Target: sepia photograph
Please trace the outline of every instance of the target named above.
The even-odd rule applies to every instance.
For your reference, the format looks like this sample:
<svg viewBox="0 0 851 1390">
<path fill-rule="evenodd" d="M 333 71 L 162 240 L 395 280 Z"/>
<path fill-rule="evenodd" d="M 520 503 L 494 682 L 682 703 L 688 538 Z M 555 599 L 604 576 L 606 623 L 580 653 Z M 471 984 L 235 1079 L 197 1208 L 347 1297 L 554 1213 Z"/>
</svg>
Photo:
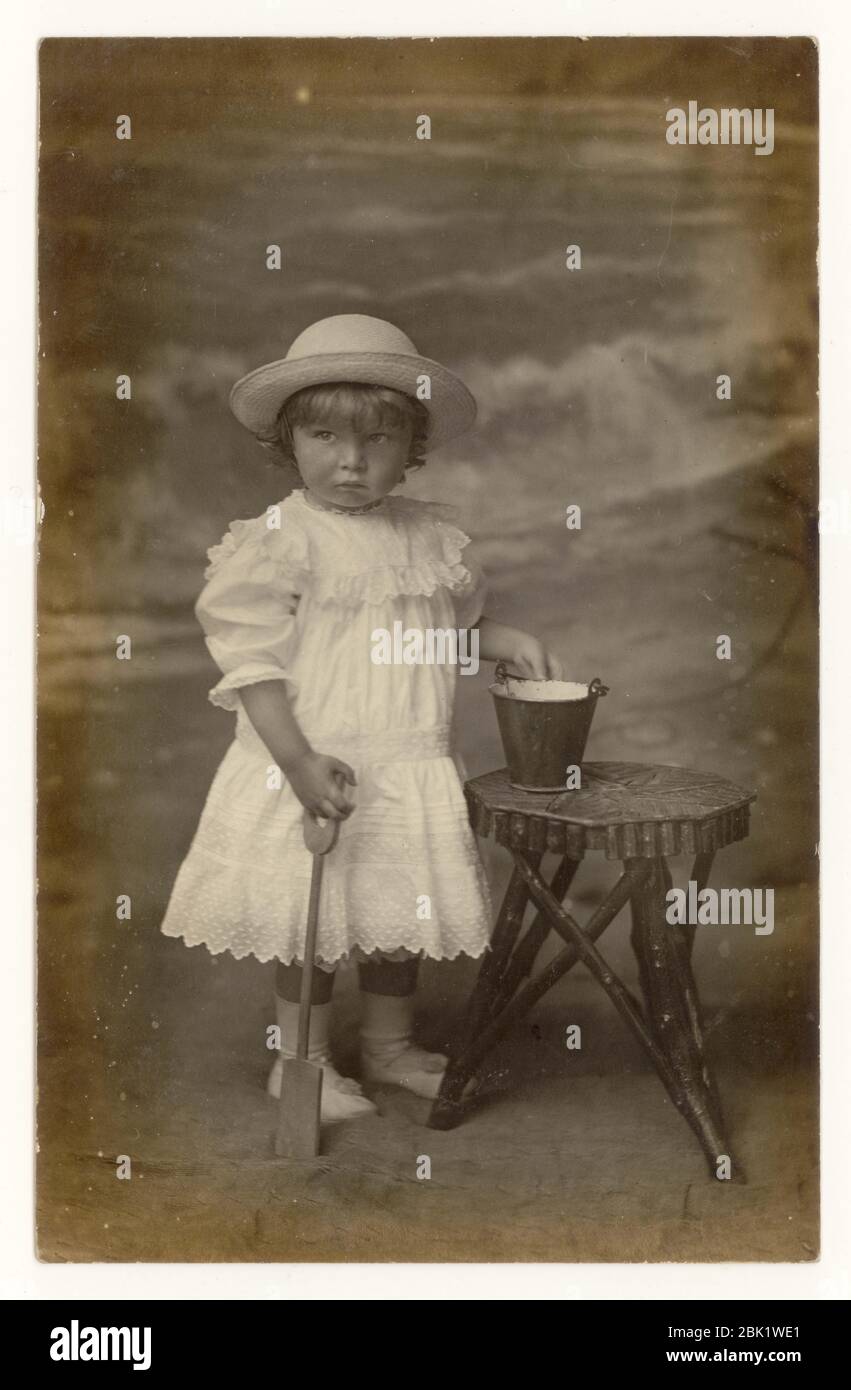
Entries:
<svg viewBox="0 0 851 1390">
<path fill-rule="evenodd" d="M 38 49 L 38 838 L 35 1243 L 41 1263 L 180 1264 L 805 1264 L 819 1260 L 819 533 L 851 530 L 846 497 L 819 506 L 819 46 L 805 37 L 540 37 L 43 38 Z"/>
</svg>

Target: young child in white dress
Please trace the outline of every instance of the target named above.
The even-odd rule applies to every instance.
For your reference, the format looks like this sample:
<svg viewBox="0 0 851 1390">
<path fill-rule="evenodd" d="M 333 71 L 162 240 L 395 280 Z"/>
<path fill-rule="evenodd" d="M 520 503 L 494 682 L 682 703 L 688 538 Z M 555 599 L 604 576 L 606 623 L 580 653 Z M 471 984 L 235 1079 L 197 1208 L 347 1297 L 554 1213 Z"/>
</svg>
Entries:
<svg viewBox="0 0 851 1390">
<path fill-rule="evenodd" d="M 342 962 L 357 962 L 361 992 L 361 1066 L 365 1082 L 404 1086 L 422 1097 L 436 1097 L 448 1059 L 413 1044 L 413 1004 L 420 958 L 478 957 L 488 948 L 492 914 L 487 881 L 468 819 L 462 788 L 463 766 L 449 745 L 458 666 L 453 660 L 382 665 L 374 659 L 377 633 L 457 629 L 463 653 L 475 628 L 481 659 L 505 659 L 520 675 L 560 678 L 561 665 L 534 637 L 484 617 L 485 579 L 466 551 L 469 539 L 440 505 L 394 494 L 410 466 L 422 466 L 424 453 L 470 426 L 476 403 L 459 379 L 435 361 L 421 357 L 405 334 L 384 320 L 345 314 L 314 323 L 295 340 L 285 359 L 259 368 L 234 385 L 230 404 L 238 419 L 300 475 L 302 487 L 255 519 L 234 522 L 211 558 L 196 612 L 222 676 L 209 698 L 237 715 L 235 737 L 215 776 L 191 848 L 177 876 L 161 931 L 212 951 L 276 961 L 276 1007 L 283 1058 L 295 1055 L 311 858 L 303 843 L 302 812 L 340 821 L 338 844 L 325 858 L 310 1023 L 309 1059 L 324 1069 L 320 1118 L 326 1123 L 376 1110 L 355 1079 L 341 1076 L 332 1063 L 329 1038 L 333 973 Z M 269 1094 L 280 1095 L 281 1058 L 268 1076 Z"/>
</svg>

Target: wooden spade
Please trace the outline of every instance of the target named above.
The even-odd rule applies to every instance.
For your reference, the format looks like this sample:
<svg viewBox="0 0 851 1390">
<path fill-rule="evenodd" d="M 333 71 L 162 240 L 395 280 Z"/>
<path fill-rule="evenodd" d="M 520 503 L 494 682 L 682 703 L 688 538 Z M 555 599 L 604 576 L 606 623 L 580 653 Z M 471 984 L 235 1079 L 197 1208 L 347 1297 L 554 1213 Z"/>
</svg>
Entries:
<svg viewBox="0 0 851 1390">
<path fill-rule="evenodd" d="M 303 819 L 304 844 L 313 856 L 306 937 L 299 1008 L 298 1038 L 295 1059 L 283 1059 L 278 1125 L 275 1143 L 275 1154 L 280 1157 L 303 1158 L 315 1157 L 319 1151 L 322 1068 L 307 1061 L 313 972 L 324 856 L 334 847 L 338 836 L 340 822 L 336 820 L 318 821 L 306 810 Z"/>
</svg>

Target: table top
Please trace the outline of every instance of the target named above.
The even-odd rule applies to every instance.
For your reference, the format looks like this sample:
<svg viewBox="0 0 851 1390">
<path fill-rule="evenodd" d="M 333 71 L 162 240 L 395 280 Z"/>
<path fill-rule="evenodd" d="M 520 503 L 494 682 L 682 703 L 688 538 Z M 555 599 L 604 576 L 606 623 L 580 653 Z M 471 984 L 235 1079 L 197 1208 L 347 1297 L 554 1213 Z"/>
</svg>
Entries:
<svg viewBox="0 0 851 1390">
<path fill-rule="evenodd" d="M 473 828 L 482 838 L 494 833 L 497 842 L 510 848 L 556 852 L 580 859 L 590 849 L 603 849 L 609 859 L 646 858 L 682 853 L 707 853 L 748 836 L 749 808 L 756 794 L 714 774 L 674 766 L 617 762 L 591 762 L 581 764 L 581 787 L 571 791 L 536 793 L 512 788 L 505 768 L 466 782 L 464 789 Z"/>
</svg>

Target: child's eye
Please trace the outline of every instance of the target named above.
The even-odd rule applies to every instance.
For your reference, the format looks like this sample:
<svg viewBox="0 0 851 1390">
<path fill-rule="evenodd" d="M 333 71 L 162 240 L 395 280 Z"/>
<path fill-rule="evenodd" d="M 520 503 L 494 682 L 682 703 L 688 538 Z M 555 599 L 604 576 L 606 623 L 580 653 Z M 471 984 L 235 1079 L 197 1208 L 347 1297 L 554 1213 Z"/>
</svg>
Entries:
<svg viewBox="0 0 851 1390">
<path fill-rule="evenodd" d="M 374 441 L 379 440 L 384 440 L 388 437 L 386 433 L 380 432 L 376 432 L 371 435 L 370 439 Z"/>
<path fill-rule="evenodd" d="M 326 430 L 315 430 L 314 433 L 314 437 L 317 438 L 329 439 L 333 438 L 333 432 Z"/>
</svg>

